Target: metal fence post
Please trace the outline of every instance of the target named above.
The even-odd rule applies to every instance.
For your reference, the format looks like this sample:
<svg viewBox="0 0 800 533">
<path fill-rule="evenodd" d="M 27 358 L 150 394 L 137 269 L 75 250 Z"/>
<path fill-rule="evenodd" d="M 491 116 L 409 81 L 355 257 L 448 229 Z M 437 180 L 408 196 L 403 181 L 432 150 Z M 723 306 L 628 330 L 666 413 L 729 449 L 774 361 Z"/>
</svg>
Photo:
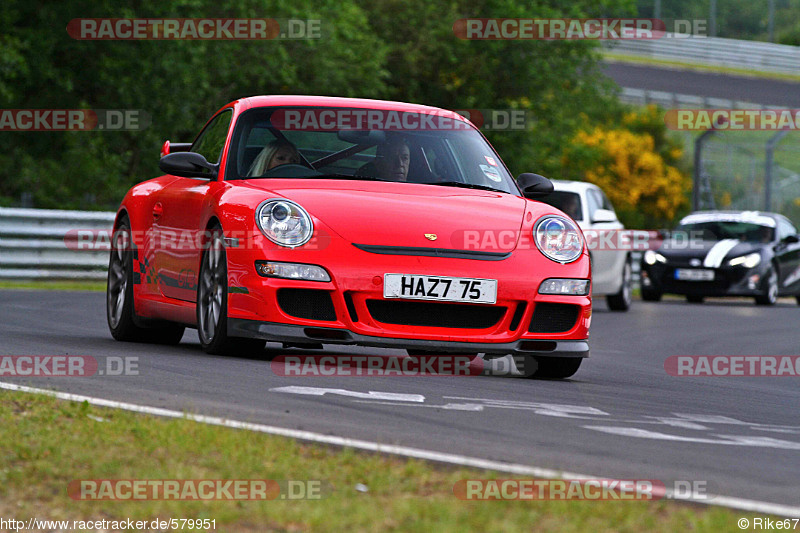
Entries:
<svg viewBox="0 0 800 533">
<path fill-rule="evenodd" d="M 767 141 L 765 151 L 765 180 L 764 211 L 771 211 L 772 197 L 772 191 L 774 152 L 775 147 L 780 140 L 788 134 L 789 130 L 782 130 L 774 135 Z"/>
</svg>

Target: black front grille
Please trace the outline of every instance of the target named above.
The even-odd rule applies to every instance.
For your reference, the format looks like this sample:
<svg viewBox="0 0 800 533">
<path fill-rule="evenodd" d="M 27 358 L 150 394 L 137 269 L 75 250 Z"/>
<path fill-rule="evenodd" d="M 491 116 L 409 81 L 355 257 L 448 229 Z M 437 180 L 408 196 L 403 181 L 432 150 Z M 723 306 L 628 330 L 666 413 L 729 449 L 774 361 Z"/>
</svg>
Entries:
<svg viewBox="0 0 800 533">
<path fill-rule="evenodd" d="M 580 306 L 571 304 L 547 303 L 537 303 L 534 308 L 534 312 L 529 329 L 531 333 L 556 333 L 569 331 L 576 323 L 580 310 Z"/>
<path fill-rule="evenodd" d="M 291 316 L 304 319 L 331 321 L 336 320 L 336 314 L 329 291 L 314 289 L 286 289 L 279 289 L 277 292 L 277 300 L 280 307 L 285 313 Z"/>
<path fill-rule="evenodd" d="M 479 329 L 489 328 L 497 324 L 506 312 L 506 307 L 430 302 L 420 302 L 377 300 L 367 300 L 367 309 L 376 321 L 389 324 L 452 328 Z"/>
</svg>

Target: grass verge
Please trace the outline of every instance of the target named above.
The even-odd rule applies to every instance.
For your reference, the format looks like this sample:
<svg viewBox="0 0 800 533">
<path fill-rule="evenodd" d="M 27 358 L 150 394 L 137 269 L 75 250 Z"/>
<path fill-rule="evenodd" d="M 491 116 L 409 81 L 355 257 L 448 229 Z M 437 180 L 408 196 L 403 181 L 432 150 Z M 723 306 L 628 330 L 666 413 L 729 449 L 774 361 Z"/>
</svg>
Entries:
<svg viewBox="0 0 800 533">
<path fill-rule="evenodd" d="M 216 531 L 231 532 L 296 531 L 576 531 L 731 531 L 743 513 L 714 507 L 692 506 L 669 501 L 645 502 L 615 501 L 461 501 L 452 494 L 455 482 L 464 479 L 508 478 L 512 476 L 463 468 L 444 467 L 418 461 L 301 443 L 282 437 L 206 425 L 185 420 L 163 419 L 19 392 L 0 391 L 0 428 L 0 516 L 24 521 L 31 517 L 53 520 L 145 520 L 177 518 L 207 518 L 216 520 Z M 323 480 L 329 489 L 321 500 L 230 501 L 74 501 L 66 495 L 69 482 L 82 479 L 238 479 Z M 368 492 L 356 491 L 357 484 L 367 485 Z"/>
<path fill-rule="evenodd" d="M 26 281 L 4 280 L 0 282 L 0 289 L 48 290 L 88 291 L 106 291 L 106 280 L 90 281 L 83 281 L 79 280 L 73 281 L 38 281 L 34 280 Z"/>
</svg>

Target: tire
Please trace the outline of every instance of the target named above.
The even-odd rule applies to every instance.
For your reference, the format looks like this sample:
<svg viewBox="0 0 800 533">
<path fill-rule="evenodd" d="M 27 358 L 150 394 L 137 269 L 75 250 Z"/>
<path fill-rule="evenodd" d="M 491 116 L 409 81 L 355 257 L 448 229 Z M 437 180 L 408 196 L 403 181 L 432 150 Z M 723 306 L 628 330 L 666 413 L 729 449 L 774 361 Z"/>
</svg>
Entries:
<svg viewBox="0 0 800 533">
<path fill-rule="evenodd" d="M 607 304 L 610 310 L 615 311 L 626 311 L 630 308 L 632 300 L 632 269 L 630 260 L 628 259 L 625 263 L 622 275 L 622 283 L 618 293 L 611 295 L 607 295 Z"/>
<path fill-rule="evenodd" d="M 196 310 L 198 335 L 202 348 L 207 353 L 217 355 L 251 355 L 264 349 L 266 341 L 258 339 L 227 337 L 227 299 L 228 295 L 227 260 L 222 238 L 222 230 L 218 226 L 211 229 L 211 240 L 208 247 L 203 252 L 199 274 Z"/>
<path fill-rule="evenodd" d="M 800 304 L 800 296 L 797 296 L 795 297 L 798 304 L 799 306 Z"/>
<path fill-rule="evenodd" d="M 763 293 L 760 295 L 755 297 L 755 301 L 757 305 L 766 305 L 768 306 L 773 305 L 777 302 L 779 289 L 778 284 L 778 276 L 774 267 L 771 267 L 766 276 L 766 284 Z"/>
<path fill-rule="evenodd" d="M 563 379 L 573 376 L 579 369 L 583 359 L 570 357 L 534 357 L 537 367 L 535 372 L 526 376 L 529 378 L 542 378 Z"/>
<path fill-rule="evenodd" d="M 642 288 L 641 293 L 642 300 L 656 302 L 660 301 L 662 297 L 662 293 L 659 291 Z"/>
<path fill-rule="evenodd" d="M 127 342 L 141 342 L 173 345 L 178 344 L 183 336 L 185 328 L 179 325 L 171 324 L 155 327 L 142 327 L 138 325 L 135 314 L 133 288 L 133 242 L 131 236 L 130 224 L 127 218 L 123 218 L 112 236 L 112 246 L 109 262 L 106 296 L 106 311 L 108 325 L 112 336 L 115 340 Z"/>
<path fill-rule="evenodd" d="M 690 303 L 694 303 L 696 304 L 703 303 L 704 299 L 704 297 L 700 295 L 696 295 L 692 294 L 693 295 L 686 295 L 686 300 Z"/>
</svg>

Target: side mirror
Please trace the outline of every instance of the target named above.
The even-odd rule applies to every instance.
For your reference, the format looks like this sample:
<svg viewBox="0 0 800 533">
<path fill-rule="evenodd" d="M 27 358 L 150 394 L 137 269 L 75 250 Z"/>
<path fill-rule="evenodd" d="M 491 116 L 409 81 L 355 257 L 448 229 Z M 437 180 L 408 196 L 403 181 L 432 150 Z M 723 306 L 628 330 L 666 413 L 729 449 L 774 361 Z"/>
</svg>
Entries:
<svg viewBox="0 0 800 533">
<path fill-rule="evenodd" d="M 168 140 L 164 142 L 162 147 L 160 156 L 163 157 L 171 153 L 178 152 L 184 152 L 189 151 L 191 147 L 191 143 L 172 143 Z"/>
<path fill-rule="evenodd" d="M 613 211 L 605 209 L 597 209 L 594 213 L 592 219 L 592 223 L 607 223 L 616 222 L 618 219 L 616 215 Z"/>
<path fill-rule="evenodd" d="M 542 197 L 552 193 L 554 189 L 553 183 L 547 178 L 538 174 L 528 173 L 523 173 L 518 176 L 517 181 L 520 188 L 525 197 L 531 199 Z"/>
<path fill-rule="evenodd" d="M 167 174 L 183 177 L 195 177 L 215 179 L 217 175 L 218 166 L 207 162 L 207 160 L 201 154 L 193 152 L 177 152 L 163 156 L 159 162 L 159 168 Z"/>
<path fill-rule="evenodd" d="M 792 244 L 800 242 L 800 237 L 797 236 L 799 235 L 787 235 L 782 241 L 788 244 Z"/>
</svg>

